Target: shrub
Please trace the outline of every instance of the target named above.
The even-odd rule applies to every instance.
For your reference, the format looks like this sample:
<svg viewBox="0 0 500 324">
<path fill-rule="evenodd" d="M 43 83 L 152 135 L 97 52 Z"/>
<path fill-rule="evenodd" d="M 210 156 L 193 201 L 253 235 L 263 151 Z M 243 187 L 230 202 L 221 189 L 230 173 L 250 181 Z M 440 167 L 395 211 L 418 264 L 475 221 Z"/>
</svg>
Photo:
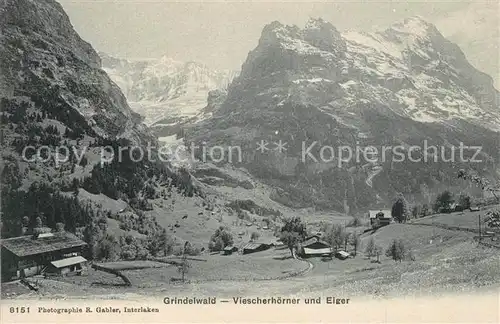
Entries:
<svg viewBox="0 0 500 324">
<path fill-rule="evenodd" d="M 347 225 L 347 227 L 356 227 L 363 226 L 363 222 L 360 217 L 356 217 L 358 216 L 354 217 L 353 218 Z"/>
<path fill-rule="evenodd" d="M 471 206 L 471 198 L 469 195 L 465 194 L 461 194 L 459 197 L 458 202 L 459 206 L 463 209 L 469 209 Z"/>
<path fill-rule="evenodd" d="M 449 212 L 451 208 L 451 204 L 454 202 L 452 193 L 448 191 L 443 192 L 437 196 L 434 204 L 433 209 L 436 212 L 441 212 L 439 211 L 445 212 Z"/>
<path fill-rule="evenodd" d="M 398 240 L 394 239 L 386 251 L 386 255 L 387 257 L 391 257 L 394 261 L 400 261 L 400 262 L 409 256 L 408 250 L 406 248 L 402 240 Z"/>
</svg>

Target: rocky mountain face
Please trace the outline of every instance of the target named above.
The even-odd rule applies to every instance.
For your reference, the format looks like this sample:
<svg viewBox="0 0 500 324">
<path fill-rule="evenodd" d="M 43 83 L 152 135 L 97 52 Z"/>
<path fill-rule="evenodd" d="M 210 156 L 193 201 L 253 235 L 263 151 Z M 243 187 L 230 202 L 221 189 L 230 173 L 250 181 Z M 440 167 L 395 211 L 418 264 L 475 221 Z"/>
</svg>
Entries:
<svg viewBox="0 0 500 324">
<path fill-rule="evenodd" d="M 0 2 L 0 98 L 1 110 L 0 137 L 2 159 L 0 164 L 2 219 L 1 230 L 4 237 L 20 235 L 24 227 L 32 227 L 41 222 L 48 228 L 56 229 L 56 223 L 66 224 L 68 230 L 78 234 L 93 244 L 104 238 L 106 220 L 100 207 L 81 202 L 80 198 L 89 196 L 110 199 L 114 202 L 132 206 L 131 216 L 114 222 L 130 222 L 130 218 L 141 216 L 143 226 L 137 223 L 128 228 L 140 229 L 144 233 L 161 232 L 161 227 L 139 210 L 150 208 L 143 193 L 146 181 L 150 182 L 149 196 L 156 196 L 154 187 L 159 181 L 190 184 L 190 176 L 182 179 L 167 166 L 142 158 L 139 163 L 132 161 L 131 146 L 145 147 L 147 143 L 155 145 L 156 137 L 143 125 L 141 116 L 131 110 L 119 88 L 101 68 L 101 59 L 89 44 L 78 36 L 61 6 L 54 0 L 8 0 Z M 118 153 L 118 148 L 124 149 L 113 157 L 111 151 Z M 96 221 L 102 225 L 97 230 Z"/>
<path fill-rule="evenodd" d="M 257 47 L 250 52 L 240 74 L 229 86 L 227 96 L 215 107 L 212 117 L 194 126 L 187 133 L 186 141 L 216 145 L 240 145 L 243 157 L 240 164 L 246 167 L 256 176 L 276 187 L 272 199 L 296 207 L 312 206 L 342 210 L 356 210 L 377 204 L 387 204 L 396 192 L 402 192 L 416 201 L 428 200 L 429 193 L 443 188 L 464 185 L 455 180 L 457 167 L 473 168 L 497 178 L 497 169 L 500 120 L 498 92 L 493 86 L 492 78 L 471 66 L 458 46 L 445 39 L 435 27 L 417 16 L 394 24 L 386 30 L 371 34 L 352 32 L 341 33 L 331 24 L 320 19 L 311 19 L 303 29 L 274 22 L 265 27 Z M 381 158 L 381 146 L 401 146 L 403 152 L 408 153 L 413 145 L 424 146 L 424 142 L 444 149 L 448 158 L 452 145 L 482 145 L 482 163 L 444 162 L 439 151 L 431 154 L 426 162 L 396 161 L 389 157 Z M 354 151 L 369 145 L 379 148 L 375 158 L 351 159 L 345 163 L 337 147 L 348 146 Z M 256 150 L 256 143 L 262 140 L 269 143 L 269 150 Z M 277 146 L 280 140 L 287 143 L 286 151 Z M 465 157 L 471 157 L 473 152 L 465 151 Z"/>
<path fill-rule="evenodd" d="M 0 228 L 2 238 L 62 229 L 75 234 L 89 244 L 89 258 L 95 260 L 140 259 L 172 253 L 183 247 L 186 241 L 205 246 L 216 229 L 223 225 L 232 225 L 238 230 L 246 227 L 242 222 L 236 226 L 232 221 L 237 218 L 226 204 L 231 200 L 248 200 L 248 196 L 240 192 L 227 199 L 227 187 L 244 189 L 253 192 L 254 186 L 246 174 L 242 177 L 238 169 L 227 175 L 224 170 L 213 167 L 198 168 L 195 175 L 203 181 L 196 180 L 188 171 L 158 158 L 155 149 L 156 139 L 142 123 L 139 115 L 131 110 L 120 89 L 101 68 L 101 59 L 91 46 L 78 36 L 60 5 L 55 0 L 8 0 L 0 2 L 0 138 L 1 151 L 0 168 L 0 184 L 2 213 Z M 203 85 L 212 84 L 194 64 L 185 64 L 187 82 L 170 92 L 170 99 L 192 90 L 193 80 L 200 81 L 200 91 L 206 91 Z M 200 114 L 209 116 L 225 98 L 225 91 L 213 90 L 204 101 Z M 257 197 L 260 204 L 270 203 L 272 208 L 262 210 L 261 216 L 281 214 L 274 211 L 276 204 L 265 197 Z M 156 93 L 152 90 L 150 97 L 137 86 L 137 100 L 156 100 Z M 256 209 L 255 203 L 244 203 L 249 212 Z M 118 67 L 121 61 L 115 60 L 111 65 Z"/>
<path fill-rule="evenodd" d="M 100 53 L 104 69 L 108 74 L 122 90 L 134 110 L 144 116 L 146 124 L 162 128 L 171 124 L 175 124 L 189 118 L 195 117 L 206 105 L 209 91 L 217 89 L 224 89 L 235 76 L 236 72 L 226 71 L 220 72 L 214 71 L 203 65 L 195 62 L 178 62 L 166 56 L 158 59 L 143 61 L 130 61 L 112 57 L 104 53 Z"/>
<path fill-rule="evenodd" d="M 32 110 L 47 102 L 46 108 L 51 110 L 56 114 L 66 114 L 68 127 L 86 128 L 104 137 L 123 137 L 136 141 L 149 136 L 142 125 L 141 116 L 131 110 L 119 88 L 113 83 L 101 68 L 101 60 L 91 46 L 77 35 L 62 8 L 57 2 L 48 0 L 36 1 L 21 0 L 23 1 L 3 1 L 1 15 L 2 36 L 0 40 L 1 64 L 2 73 L 1 77 L 2 97 L 11 103 L 25 105 Z"/>
</svg>

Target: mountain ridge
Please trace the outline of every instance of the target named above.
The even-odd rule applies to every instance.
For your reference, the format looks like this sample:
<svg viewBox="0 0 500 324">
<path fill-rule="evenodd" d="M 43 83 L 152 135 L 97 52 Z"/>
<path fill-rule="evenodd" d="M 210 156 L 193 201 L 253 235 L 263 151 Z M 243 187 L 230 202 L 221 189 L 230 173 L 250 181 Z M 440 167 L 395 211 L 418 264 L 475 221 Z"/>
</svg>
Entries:
<svg viewBox="0 0 500 324">
<path fill-rule="evenodd" d="M 417 17 L 403 20 L 376 34 L 342 34 L 331 24 L 321 19 L 310 19 L 302 29 L 273 22 L 264 27 L 257 47 L 249 53 L 240 74 L 229 86 L 226 98 L 213 109 L 213 117 L 193 126 L 187 131 L 186 142 L 240 145 L 245 152 L 242 164 L 260 179 L 277 187 L 275 198 L 282 202 L 298 206 L 320 206 L 342 210 L 346 199 L 352 210 L 366 207 L 377 202 L 373 198 L 381 192 L 385 202 L 389 203 L 395 193 L 401 191 L 417 200 L 423 197 L 421 186 L 434 188 L 458 185 L 451 175 L 460 163 L 452 164 L 444 162 L 417 166 L 408 162 L 398 166 L 384 162 L 372 164 L 372 171 L 361 169 L 352 163 L 343 168 L 334 168 L 336 161 L 317 164 L 300 161 L 300 142 L 340 145 L 403 145 L 407 148 L 427 141 L 447 147 L 464 143 L 481 143 L 484 147 L 485 164 L 473 167 L 488 169 L 490 175 L 497 177 L 496 166 L 490 162 L 498 160 L 498 150 L 500 115 L 497 108 L 498 94 L 490 77 L 472 67 L 458 47 L 444 38 L 434 26 Z M 255 152 L 255 143 L 261 140 L 274 141 L 282 140 L 290 144 L 287 152 L 271 152 L 266 156 Z M 370 178 L 376 169 L 377 175 Z"/>
</svg>

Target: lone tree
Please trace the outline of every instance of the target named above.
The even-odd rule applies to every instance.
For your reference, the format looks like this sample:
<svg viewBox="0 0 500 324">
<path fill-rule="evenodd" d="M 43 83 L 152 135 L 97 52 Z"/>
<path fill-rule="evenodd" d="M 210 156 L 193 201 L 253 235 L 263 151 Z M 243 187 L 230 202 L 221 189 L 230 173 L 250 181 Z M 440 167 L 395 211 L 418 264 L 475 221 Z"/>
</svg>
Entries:
<svg viewBox="0 0 500 324">
<path fill-rule="evenodd" d="M 492 185 L 488 179 L 484 177 L 479 176 L 476 172 L 471 170 L 467 171 L 461 168 L 458 172 L 458 178 L 470 181 L 471 182 L 482 189 L 484 192 L 488 192 L 494 196 L 497 202 L 500 202 L 500 183 L 495 184 L 497 185 Z"/>
<path fill-rule="evenodd" d="M 394 239 L 386 251 L 386 255 L 387 257 L 391 257 L 395 262 L 397 261 L 401 262 L 407 256 L 408 252 L 402 240 L 398 240 Z"/>
<path fill-rule="evenodd" d="M 257 240 L 260 236 L 261 235 L 257 232 L 252 232 L 250 238 L 251 241 L 253 242 Z"/>
<path fill-rule="evenodd" d="M 180 265 L 178 267 L 178 271 L 181 275 L 182 276 L 181 278 L 182 282 L 185 282 L 185 275 L 188 273 L 191 266 L 190 262 L 187 260 L 187 256 L 186 249 L 187 251 L 190 247 L 190 244 L 187 240 L 184 245 L 183 254 L 182 260 Z"/>
<path fill-rule="evenodd" d="M 366 246 L 365 251 L 365 252 L 368 256 L 370 258 L 376 255 L 376 243 L 373 237 L 371 237 Z"/>
<path fill-rule="evenodd" d="M 423 204 L 421 210 L 421 214 L 423 217 L 429 215 L 430 213 L 429 206 L 427 204 Z"/>
<path fill-rule="evenodd" d="M 437 197 L 434 204 L 433 208 L 435 212 L 439 212 L 440 210 L 445 211 L 450 211 L 452 203 L 454 202 L 452 193 L 449 191 L 445 191 L 440 194 Z"/>
<path fill-rule="evenodd" d="M 407 219 L 409 214 L 409 205 L 402 193 L 399 193 L 396 197 L 394 203 L 392 207 L 391 213 L 393 218 L 400 223 L 406 222 Z"/>
<path fill-rule="evenodd" d="M 360 237 L 360 235 L 356 232 L 354 232 L 350 237 L 350 245 L 353 247 L 354 251 L 354 256 L 358 255 L 357 254 L 357 251 L 359 247 L 361 242 Z"/>
<path fill-rule="evenodd" d="M 331 246 L 334 250 L 338 250 L 339 249 L 344 245 L 345 245 L 347 234 L 345 228 L 340 224 L 334 224 L 330 226 L 329 225 L 326 236 L 326 240 Z"/>
<path fill-rule="evenodd" d="M 350 238 L 352 234 L 348 232 L 345 232 L 344 237 L 343 235 L 344 245 L 344 250 L 347 251 L 347 246 L 350 240 Z"/>
<path fill-rule="evenodd" d="M 293 250 L 296 245 L 300 242 L 304 240 L 307 235 L 305 222 L 304 224 L 299 217 L 289 218 L 285 219 L 285 222 L 281 229 L 280 236 L 281 241 L 289 248 L 293 258 Z"/>
<path fill-rule="evenodd" d="M 380 256 L 383 252 L 381 247 L 379 245 L 375 245 L 374 249 L 374 253 L 377 258 L 377 263 L 380 263 Z"/>
</svg>

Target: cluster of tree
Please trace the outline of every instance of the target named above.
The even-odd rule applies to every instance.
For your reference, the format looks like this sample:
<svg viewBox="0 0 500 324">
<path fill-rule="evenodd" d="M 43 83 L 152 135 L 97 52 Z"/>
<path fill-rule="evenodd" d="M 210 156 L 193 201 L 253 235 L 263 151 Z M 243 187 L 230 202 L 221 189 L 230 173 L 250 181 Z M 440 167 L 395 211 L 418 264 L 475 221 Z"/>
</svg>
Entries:
<svg viewBox="0 0 500 324">
<path fill-rule="evenodd" d="M 410 260 L 414 261 L 415 259 L 413 255 L 410 250 L 406 247 L 402 239 L 394 239 L 389 246 L 386 251 L 386 256 L 391 258 L 395 261 L 399 261 L 400 262 L 404 260 Z"/>
<path fill-rule="evenodd" d="M 63 193 L 48 184 L 35 182 L 26 191 L 16 190 L 4 191 L 1 196 L 2 212 L 2 226 L 1 231 L 2 237 L 9 237 L 38 232 L 40 228 L 57 231 L 66 230 L 79 236 L 89 244 L 89 257 L 95 259 L 134 259 L 171 253 L 173 244 L 165 229 L 161 227 L 153 217 L 138 212 L 138 217 L 122 215 L 113 215 L 122 224 L 127 224 L 127 230 L 135 230 L 147 237 L 143 239 L 134 239 L 132 244 L 130 238 L 123 240 L 107 233 L 107 218 L 113 217 L 110 212 L 103 212 L 100 207 L 89 203 L 85 204 L 79 201 L 76 195 Z"/>
<path fill-rule="evenodd" d="M 224 249 L 225 247 L 233 245 L 233 237 L 229 230 L 225 227 L 224 226 L 220 226 L 211 237 L 209 243 L 208 247 L 210 251 L 220 251 Z"/>
<path fill-rule="evenodd" d="M 402 223 L 406 222 L 408 219 L 410 214 L 410 210 L 409 205 L 407 201 L 402 193 L 399 193 L 396 197 L 394 202 L 392 206 L 391 212 L 392 216 L 397 222 Z"/>
<path fill-rule="evenodd" d="M 360 245 L 360 234 L 357 232 L 347 232 L 346 227 L 341 224 L 332 224 L 324 228 L 325 237 L 325 241 L 329 243 L 332 248 L 336 251 L 342 249 L 348 252 L 348 245 L 353 248 L 353 255 L 356 256 L 358 249 Z"/>
<path fill-rule="evenodd" d="M 462 193 L 455 199 L 455 196 L 451 192 L 446 190 L 439 194 L 437 196 L 432 206 L 425 204 L 416 204 L 410 207 L 410 205 L 403 195 L 404 194 L 398 194 L 392 207 L 392 217 L 398 222 L 403 223 L 412 218 L 418 218 L 427 216 L 435 212 L 448 212 L 465 210 L 471 207 L 471 198 L 468 194 Z M 455 202 L 456 205 L 453 209 L 452 207 Z"/>
<path fill-rule="evenodd" d="M 373 237 L 371 237 L 367 244 L 365 248 L 365 252 L 368 256 L 369 258 L 377 256 L 377 262 L 380 262 L 380 256 L 382 253 L 383 251 L 381 246 L 376 243 Z"/>
<path fill-rule="evenodd" d="M 75 232 L 77 227 L 86 226 L 90 221 L 98 216 L 96 210 L 93 206 L 86 204 L 82 204 L 72 195 L 65 195 L 58 190 L 44 183 L 35 182 L 29 187 L 27 191 L 17 190 L 7 190 L 3 192 L 1 196 L 2 206 L 2 220 L 3 224 L 2 229 L 2 237 L 8 237 L 21 235 L 22 221 L 25 216 L 28 217 L 30 226 L 33 227 L 36 222 L 36 218 L 40 217 L 45 225 L 51 228 L 55 228 L 57 223 L 65 223 L 68 231 Z"/>
<path fill-rule="evenodd" d="M 393 239 L 390 244 L 385 251 L 385 255 L 396 261 L 410 260 L 414 261 L 415 258 L 410 250 L 409 250 L 401 239 Z M 365 248 L 365 252 L 369 258 L 376 257 L 376 262 L 380 262 L 380 257 L 384 251 L 382 247 L 376 243 L 374 237 L 371 237 L 367 244 Z"/>
<path fill-rule="evenodd" d="M 248 199 L 246 200 L 235 200 L 230 202 L 226 204 L 226 206 L 233 209 L 237 212 L 241 212 L 239 211 L 244 210 L 260 216 L 273 216 L 278 217 L 283 215 L 279 210 L 275 210 L 271 208 L 268 208 L 257 205 L 253 200 Z"/>
<path fill-rule="evenodd" d="M 0 176 L 0 183 L 3 192 L 7 192 L 18 189 L 21 185 L 22 178 L 20 172 L 19 165 L 15 159 L 10 159 L 8 156 L 4 158 L 4 167 Z"/>
<path fill-rule="evenodd" d="M 191 197 L 197 192 L 192 182 L 191 174 L 186 170 L 182 168 L 177 172 L 172 172 L 162 164 L 149 161 L 136 162 L 134 155 L 130 155 L 126 147 L 121 147 L 122 155 L 121 159 L 114 159 L 109 163 L 103 165 L 97 164 L 93 168 L 90 176 L 85 178 L 82 185 L 84 189 L 92 193 L 97 194 L 102 193 L 111 198 L 115 199 L 126 196 L 128 199 L 141 198 L 144 200 L 138 200 L 136 207 L 144 210 L 148 210 L 147 200 L 152 199 L 159 198 L 160 194 L 153 183 L 152 179 L 156 179 L 156 182 L 165 182 L 170 186 L 176 187 L 178 192 L 186 196 Z M 118 144 L 114 141 L 112 147 Z M 171 181 L 164 181 L 169 178 Z M 118 151 L 117 147 L 114 152 Z"/>
<path fill-rule="evenodd" d="M 458 178 L 461 179 L 467 180 L 479 187 L 484 191 L 489 193 L 494 196 L 497 202 L 500 202 L 500 182 L 496 184 L 492 184 L 491 181 L 484 177 L 479 176 L 476 172 L 472 171 L 471 170 L 467 171 L 461 168 L 458 173 Z"/>
<path fill-rule="evenodd" d="M 96 134 L 83 116 L 63 99 L 60 94 L 60 88 L 58 85 L 52 86 L 49 81 L 35 76 L 34 75 L 25 79 L 25 87 L 32 89 L 36 89 L 36 91 L 31 91 L 30 99 L 34 104 L 35 108 L 42 112 L 43 116 L 42 119 L 53 119 L 59 121 L 79 134 L 86 134 L 90 136 L 96 136 Z"/>
<path fill-rule="evenodd" d="M 83 230 L 83 238 L 88 244 L 88 257 L 93 260 L 105 260 L 109 261 L 124 260 L 145 260 L 151 257 L 165 256 L 169 255 L 172 251 L 174 243 L 172 239 L 167 234 L 165 230 L 158 230 L 144 238 L 142 237 L 135 237 L 131 235 L 124 235 L 117 237 L 108 232 L 106 218 L 98 218 L 89 223 Z"/>
<path fill-rule="evenodd" d="M 84 134 L 82 129 L 78 128 L 75 130 L 73 130 L 68 127 L 67 126 L 64 133 L 64 137 L 67 138 L 74 140 L 83 139 Z"/>
<path fill-rule="evenodd" d="M 294 255 L 293 251 L 295 247 L 296 249 L 297 244 L 303 241 L 307 237 L 307 233 L 306 224 L 298 217 L 291 217 L 293 218 L 288 218 L 284 220 L 284 224 L 280 231 L 280 239 L 289 249 L 293 257 Z"/>
<path fill-rule="evenodd" d="M 444 191 L 436 197 L 433 207 L 433 212 L 444 212 L 459 211 L 470 208 L 471 204 L 471 199 L 469 195 L 465 194 L 460 194 L 457 200 L 455 199 L 453 194 L 449 191 Z M 457 206 L 453 209 L 452 206 L 457 201 Z"/>
</svg>

